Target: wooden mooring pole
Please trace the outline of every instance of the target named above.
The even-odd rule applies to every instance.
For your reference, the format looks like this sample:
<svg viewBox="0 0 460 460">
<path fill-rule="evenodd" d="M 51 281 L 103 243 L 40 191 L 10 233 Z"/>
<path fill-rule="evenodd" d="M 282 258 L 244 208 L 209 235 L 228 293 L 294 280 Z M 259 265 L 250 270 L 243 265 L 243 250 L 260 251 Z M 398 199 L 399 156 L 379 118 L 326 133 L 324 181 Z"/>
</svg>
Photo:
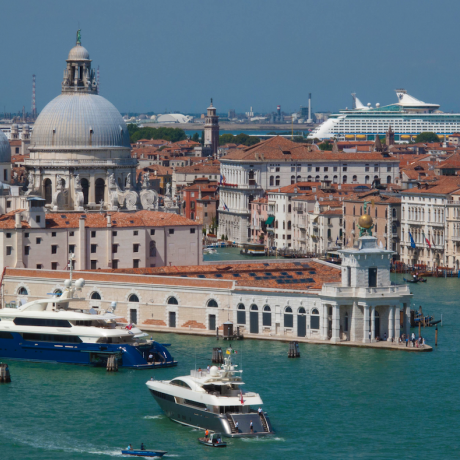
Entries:
<svg viewBox="0 0 460 460">
<path fill-rule="evenodd" d="M 4 363 L 0 363 L 0 383 L 10 383 L 11 381 L 11 379 L 8 365 Z"/>
<path fill-rule="evenodd" d="M 288 358 L 299 358 L 300 356 L 300 351 L 298 342 L 291 342 L 290 341 L 289 346 Z"/>
<path fill-rule="evenodd" d="M 111 355 L 108 357 L 107 364 L 107 372 L 117 372 L 118 370 L 118 361 L 116 355 Z"/>
<path fill-rule="evenodd" d="M 421 322 L 419 319 L 419 322 L 418 327 L 419 325 L 418 330 L 419 328 L 418 334 L 420 338 L 421 336 Z"/>
<path fill-rule="evenodd" d="M 438 328 L 436 324 L 435 335 L 435 346 L 437 346 L 438 338 Z"/>
</svg>

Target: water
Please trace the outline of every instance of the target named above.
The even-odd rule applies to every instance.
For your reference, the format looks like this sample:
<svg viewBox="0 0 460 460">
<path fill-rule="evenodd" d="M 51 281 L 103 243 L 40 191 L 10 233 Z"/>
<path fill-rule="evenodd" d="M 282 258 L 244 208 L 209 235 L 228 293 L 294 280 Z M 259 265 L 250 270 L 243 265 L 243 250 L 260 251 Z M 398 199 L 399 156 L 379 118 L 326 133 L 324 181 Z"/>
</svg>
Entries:
<svg viewBox="0 0 460 460">
<path fill-rule="evenodd" d="M 260 392 L 276 432 L 275 436 L 262 439 L 231 439 L 227 449 L 210 449 L 196 443 L 201 432 L 175 424 L 164 417 L 145 386 L 145 381 L 154 375 L 157 380 L 187 373 L 194 365 L 205 367 L 216 339 L 170 334 L 156 334 L 157 339 L 173 344 L 172 351 L 179 363 L 177 368 L 148 371 L 121 370 L 117 373 L 108 373 L 104 370 L 64 365 L 9 362 L 13 383 L 0 385 L 0 451 L 2 460 L 24 459 L 69 460 L 121 457 L 119 451 L 131 442 L 135 448 L 141 444 L 169 451 L 168 457 L 191 459 L 386 459 L 457 459 L 460 454 L 460 427 L 459 356 L 460 324 L 456 321 L 460 280 L 452 279 L 431 279 L 424 285 L 411 286 L 415 305 L 422 304 L 425 312 L 439 318 L 443 313 L 443 327 L 439 327 L 439 345 L 433 353 L 414 353 L 301 344 L 301 359 L 287 359 L 287 343 L 246 340 L 233 344 L 243 362 L 244 376 L 248 388 Z M 421 330 L 430 345 L 434 343 L 434 327 Z M 402 275 L 394 277 L 402 282 Z"/>
<path fill-rule="evenodd" d="M 217 253 L 203 253 L 203 260 L 206 261 L 245 260 L 251 262 L 256 263 L 263 259 L 284 259 L 280 256 L 274 257 L 276 256 L 258 256 L 244 255 L 240 254 L 241 248 L 231 247 L 227 247 L 225 248 L 216 248 Z"/>
</svg>

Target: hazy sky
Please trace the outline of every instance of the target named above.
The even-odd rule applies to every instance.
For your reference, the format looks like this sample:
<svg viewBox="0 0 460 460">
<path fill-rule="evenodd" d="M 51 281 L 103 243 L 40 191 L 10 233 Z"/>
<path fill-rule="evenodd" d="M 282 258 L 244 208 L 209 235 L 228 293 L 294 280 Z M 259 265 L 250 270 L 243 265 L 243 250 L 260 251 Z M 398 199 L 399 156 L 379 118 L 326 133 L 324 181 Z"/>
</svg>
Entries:
<svg viewBox="0 0 460 460">
<path fill-rule="evenodd" d="M 459 95 L 460 61 L 457 56 L 460 2 L 453 0 L 195 0 L 37 0 L 0 0 L 1 27 L 0 110 L 16 112 L 24 106 L 30 111 L 32 74 L 37 74 L 37 110 L 59 94 L 67 53 L 75 43 L 76 29 L 82 28 L 82 45 L 88 49 L 95 69 L 99 64 L 101 75 L 101 95 L 110 100 L 121 111 L 163 111 L 202 112 L 208 106 L 210 96 L 220 113 L 232 108 L 242 112 L 252 106 L 255 112 L 274 111 L 279 103 L 284 111 L 293 111 L 307 104 L 308 92 L 313 93 L 313 110 L 336 110 L 351 106 L 351 92 L 356 92 L 363 103 L 386 104 L 397 101 L 394 89 L 402 87 L 414 96 L 426 102 L 439 103 L 444 111 L 460 110 Z"/>
</svg>

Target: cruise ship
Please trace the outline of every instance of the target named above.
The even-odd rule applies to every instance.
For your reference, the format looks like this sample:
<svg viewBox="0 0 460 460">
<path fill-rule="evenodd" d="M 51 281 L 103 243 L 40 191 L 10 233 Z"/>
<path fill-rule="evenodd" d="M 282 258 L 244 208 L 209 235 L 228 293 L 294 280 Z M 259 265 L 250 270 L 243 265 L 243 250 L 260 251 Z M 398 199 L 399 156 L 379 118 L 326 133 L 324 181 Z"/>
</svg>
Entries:
<svg viewBox="0 0 460 460">
<path fill-rule="evenodd" d="M 109 355 L 115 355 L 119 366 L 136 369 L 150 369 L 158 367 L 168 367 L 177 365 L 164 344 L 160 344 L 150 339 L 138 328 L 116 323 L 122 317 L 115 315 L 116 303 L 112 302 L 111 309 L 99 311 L 86 305 L 87 300 L 77 297 L 77 291 L 81 291 L 85 283 L 84 279 L 77 279 L 74 284 L 71 277 L 64 282 L 65 288 L 61 295 L 52 294 L 50 298 L 33 300 L 15 308 L 8 307 L 0 310 L 0 358 L 28 361 L 76 364 L 94 366 L 106 366 Z"/>
<path fill-rule="evenodd" d="M 405 89 L 396 89 L 398 102 L 384 107 L 377 103 L 374 108 L 369 104 L 363 105 L 353 92 L 354 109 L 345 109 L 336 114 L 332 114 L 327 120 L 317 127 L 309 134 L 308 138 L 321 140 L 335 138 L 339 140 L 349 140 L 353 141 L 360 140 L 374 140 L 376 135 L 384 135 L 391 128 L 395 135 L 395 142 L 409 142 L 422 132 L 434 132 L 444 141 L 447 136 L 460 131 L 460 114 L 444 113 L 439 110 L 440 105 L 421 101 L 408 94 Z"/>
<path fill-rule="evenodd" d="M 165 414 L 172 420 L 180 424 L 221 433 L 228 437 L 243 437 L 262 436 L 272 434 L 273 430 L 269 419 L 262 409 L 262 400 L 257 393 L 242 391 L 241 386 L 244 385 L 241 377 L 242 371 L 236 369 L 237 365 L 232 364 L 231 357 L 233 349 L 227 349 L 222 369 L 213 365 L 209 370 L 192 370 L 188 376 L 177 377 L 168 381 L 151 380 L 146 382 L 147 387 Z"/>
</svg>

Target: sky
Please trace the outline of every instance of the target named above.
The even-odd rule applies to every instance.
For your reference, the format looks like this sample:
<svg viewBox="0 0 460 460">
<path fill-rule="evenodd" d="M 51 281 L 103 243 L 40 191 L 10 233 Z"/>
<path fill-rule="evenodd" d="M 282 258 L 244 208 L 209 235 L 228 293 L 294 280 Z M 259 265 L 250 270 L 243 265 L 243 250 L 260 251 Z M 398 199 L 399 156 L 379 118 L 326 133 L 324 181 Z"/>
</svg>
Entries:
<svg viewBox="0 0 460 460">
<path fill-rule="evenodd" d="M 382 105 L 396 102 L 395 88 L 405 88 L 412 95 L 426 102 L 439 103 L 443 111 L 460 111 L 459 90 L 460 61 L 457 54 L 460 2 L 453 0 L 230 0 L 0 0 L 0 41 L 1 45 L 0 72 L 0 111 L 13 112 L 31 108 L 32 74 L 36 74 L 36 103 L 39 111 L 59 93 L 68 52 L 74 46 L 77 29 L 81 28 L 82 44 L 88 49 L 94 68 L 100 67 L 100 94 L 113 103 L 120 112 L 166 112 L 199 113 L 205 111 L 211 97 L 220 114 L 232 109 L 244 113 L 252 106 L 255 113 L 275 112 L 277 104 L 289 114 L 308 104 L 308 93 L 312 93 L 313 111 L 336 111 L 352 105 L 351 93 L 355 91 L 362 102 Z"/>
</svg>

